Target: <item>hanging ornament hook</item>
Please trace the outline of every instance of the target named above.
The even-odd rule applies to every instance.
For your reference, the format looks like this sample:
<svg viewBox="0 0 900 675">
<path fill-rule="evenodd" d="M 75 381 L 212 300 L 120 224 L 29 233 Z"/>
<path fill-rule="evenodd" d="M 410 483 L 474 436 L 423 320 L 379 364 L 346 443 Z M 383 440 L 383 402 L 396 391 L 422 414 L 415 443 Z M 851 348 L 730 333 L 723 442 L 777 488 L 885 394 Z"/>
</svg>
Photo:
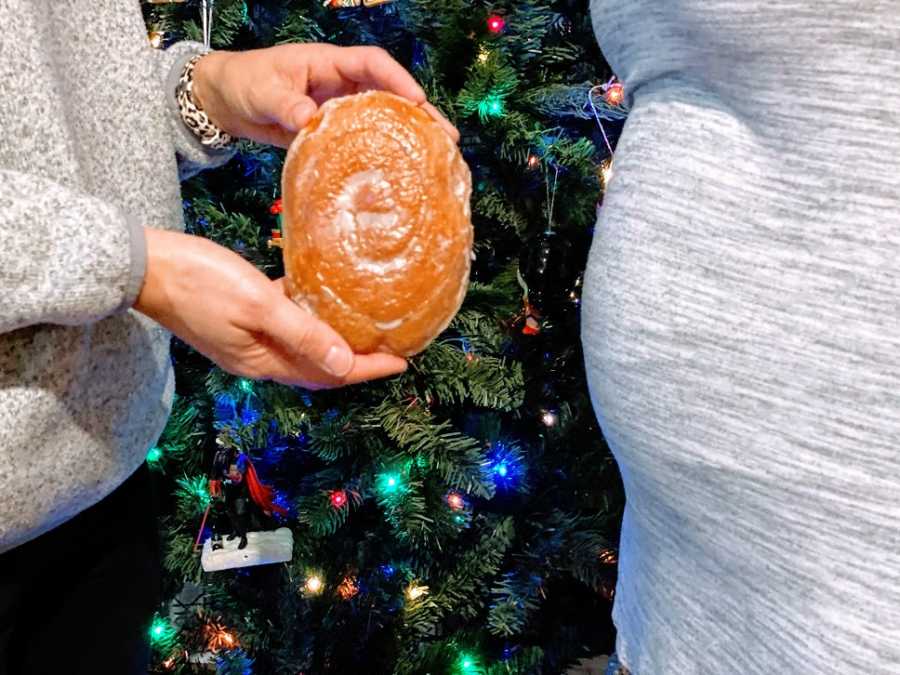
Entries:
<svg viewBox="0 0 900 675">
<path fill-rule="evenodd" d="M 211 37 L 215 0 L 202 0 L 201 15 L 203 39 L 204 45 L 207 49 L 211 47 Z"/>
</svg>

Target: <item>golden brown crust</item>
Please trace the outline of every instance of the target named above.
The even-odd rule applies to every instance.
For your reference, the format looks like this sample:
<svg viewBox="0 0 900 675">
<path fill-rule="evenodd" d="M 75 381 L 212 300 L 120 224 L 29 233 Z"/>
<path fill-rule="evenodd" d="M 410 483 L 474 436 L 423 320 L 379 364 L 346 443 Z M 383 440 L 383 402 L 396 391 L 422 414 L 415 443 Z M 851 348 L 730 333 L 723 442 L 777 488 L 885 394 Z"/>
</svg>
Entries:
<svg viewBox="0 0 900 675">
<path fill-rule="evenodd" d="M 284 256 L 289 295 L 298 303 L 335 328 L 359 354 L 383 351 L 408 357 L 421 351 L 448 325 L 462 303 L 468 283 L 473 237 L 470 215 L 471 175 L 453 140 L 422 108 L 386 92 L 368 92 L 328 101 L 294 141 L 288 153 L 282 177 Z"/>
</svg>

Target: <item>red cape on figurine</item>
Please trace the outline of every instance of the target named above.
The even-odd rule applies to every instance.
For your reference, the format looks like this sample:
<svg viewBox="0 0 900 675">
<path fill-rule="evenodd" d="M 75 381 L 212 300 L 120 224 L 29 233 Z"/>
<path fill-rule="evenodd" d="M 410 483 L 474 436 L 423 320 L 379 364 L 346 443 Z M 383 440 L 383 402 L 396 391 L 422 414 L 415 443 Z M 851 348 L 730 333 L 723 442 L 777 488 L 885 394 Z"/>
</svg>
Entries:
<svg viewBox="0 0 900 675">
<path fill-rule="evenodd" d="M 272 488 L 260 482 L 254 466 L 250 460 L 246 457 L 246 472 L 245 477 L 250 495 L 253 500 L 262 511 L 268 515 L 272 513 L 277 513 L 280 515 L 285 515 L 287 510 L 273 502 L 273 492 Z"/>
</svg>

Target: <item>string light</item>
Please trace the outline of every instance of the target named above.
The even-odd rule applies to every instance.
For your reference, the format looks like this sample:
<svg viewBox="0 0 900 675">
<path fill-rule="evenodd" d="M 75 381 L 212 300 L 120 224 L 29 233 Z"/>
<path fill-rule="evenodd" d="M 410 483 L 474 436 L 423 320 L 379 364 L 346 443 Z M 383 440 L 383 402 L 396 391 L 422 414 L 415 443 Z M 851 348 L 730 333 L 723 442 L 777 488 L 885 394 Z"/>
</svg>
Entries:
<svg viewBox="0 0 900 675">
<path fill-rule="evenodd" d="M 609 105 L 614 106 L 621 105 L 625 97 L 623 85 L 617 81 L 608 86 L 604 94 L 604 99 Z"/>
<path fill-rule="evenodd" d="M 402 492 L 403 488 L 403 482 L 400 475 L 394 472 L 390 472 L 381 475 L 378 480 L 378 489 L 384 497 L 392 497 Z"/>
<path fill-rule="evenodd" d="M 503 17 L 498 15 L 491 15 L 487 20 L 488 30 L 492 33 L 496 35 L 502 33 L 505 27 L 505 21 Z"/>
<path fill-rule="evenodd" d="M 228 650 L 238 647 L 239 643 L 233 632 L 229 630 L 223 625 L 217 622 L 211 621 L 204 625 L 204 635 L 209 651 L 216 652 L 223 649 Z"/>
<path fill-rule="evenodd" d="M 337 591 L 341 598 L 345 600 L 349 600 L 358 594 L 359 590 L 359 587 L 355 577 L 347 576 L 342 581 L 340 585 L 338 586 Z"/>
<path fill-rule="evenodd" d="M 458 511 L 463 510 L 466 504 L 465 501 L 461 495 L 455 492 L 452 492 L 447 495 L 447 501 L 451 509 Z"/>
<path fill-rule="evenodd" d="M 252 393 L 254 389 L 254 385 L 251 379 L 244 378 L 240 378 L 238 384 L 239 389 L 243 392 L 248 394 Z"/>
<path fill-rule="evenodd" d="M 491 53 L 484 45 L 480 46 L 478 52 L 477 57 L 478 63 L 485 64 L 489 61 Z"/>
<path fill-rule="evenodd" d="M 154 446 L 148 452 L 146 456 L 146 461 L 151 464 L 157 464 L 162 458 L 163 452 L 161 448 Z"/>
<path fill-rule="evenodd" d="M 212 501 L 209 492 L 207 479 L 202 476 L 195 476 L 197 477 L 180 479 L 177 481 L 182 488 L 199 502 L 200 506 L 205 507 Z"/>
<path fill-rule="evenodd" d="M 428 586 L 419 585 L 414 582 L 409 585 L 406 591 L 406 595 L 409 600 L 414 601 L 428 594 L 430 590 Z"/>
<path fill-rule="evenodd" d="M 601 564 L 615 564 L 617 561 L 617 552 L 613 549 L 604 549 L 599 553 L 598 557 Z"/>
<path fill-rule="evenodd" d="M 347 495 L 345 491 L 341 490 L 336 490 L 331 492 L 330 499 L 332 506 L 336 509 L 341 509 L 346 505 L 347 501 Z"/>
<path fill-rule="evenodd" d="M 541 420 L 544 425 L 548 427 L 553 427 L 558 423 L 559 419 L 558 413 L 552 410 L 548 409 L 541 409 Z"/>
<path fill-rule="evenodd" d="M 318 595 L 324 590 L 324 583 L 321 577 L 317 574 L 312 574 L 306 578 L 304 585 L 304 589 L 308 595 Z"/>
<path fill-rule="evenodd" d="M 482 118 L 493 117 L 499 117 L 503 115 L 505 111 L 505 106 L 503 98 L 497 94 L 489 94 L 479 102 L 479 113 Z"/>
<path fill-rule="evenodd" d="M 155 30 L 151 30 L 148 35 L 149 40 L 152 47 L 157 49 L 161 47 L 165 33 L 163 31 Z"/>
<path fill-rule="evenodd" d="M 176 629 L 160 617 L 156 616 L 153 620 L 149 631 L 150 643 L 156 645 L 166 645 L 172 642 L 176 633 Z"/>
<path fill-rule="evenodd" d="M 527 164 L 530 169 L 536 169 L 540 164 L 540 158 L 534 154 L 530 154 L 527 161 Z"/>
<path fill-rule="evenodd" d="M 489 455 L 490 462 L 487 467 L 490 472 L 497 487 L 503 490 L 512 488 L 521 481 L 524 476 L 524 472 L 519 454 L 515 447 L 507 447 L 501 440 L 491 444 L 491 451 Z"/>
<path fill-rule="evenodd" d="M 612 158 L 608 158 L 600 164 L 599 171 L 601 181 L 601 185 L 605 190 L 608 185 L 612 175 Z"/>
<path fill-rule="evenodd" d="M 457 660 L 457 671 L 464 674 L 480 672 L 479 663 L 479 659 L 474 655 L 468 652 L 461 652 Z"/>
</svg>

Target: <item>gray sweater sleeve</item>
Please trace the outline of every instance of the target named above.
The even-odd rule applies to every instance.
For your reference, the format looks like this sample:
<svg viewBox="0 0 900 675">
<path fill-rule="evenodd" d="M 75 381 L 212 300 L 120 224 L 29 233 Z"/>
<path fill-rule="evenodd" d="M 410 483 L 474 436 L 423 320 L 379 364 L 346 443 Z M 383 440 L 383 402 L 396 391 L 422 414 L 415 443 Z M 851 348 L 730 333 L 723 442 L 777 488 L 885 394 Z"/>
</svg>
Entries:
<svg viewBox="0 0 900 675">
<path fill-rule="evenodd" d="M 104 200 L 69 188 L 39 175 L 0 169 L 0 334 L 35 324 L 79 325 L 96 321 L 131 307 L 140 292 L 146 268 L 146 255 L 143 223 Z M 182 180 L 204 169 L 223 165 L 233 156 L 234 150 L 217 151 L 206 148 L 183 123 L 175 96 L 177 83 L 187 59 L 206 50 L 200 43 L 181 42 L 164 51 L 156 51 L 157 66 L 165 97 L 170 130 Z"/>
<path fill-rule="evenodd" d="M 179 170 L 181 179 L 185 180 L 202 170 L 222 166 L 234 156 L 234 149 L 212 150 L 202 144 L 183 122 L 176 98 L 176 92 L 178 81 L 188 60 L 197 54 L 202 54 L 210 51 L 200 43 L 184 41 L 175 44 L 165 50 L 154 50 L 158 60 L 158 66 L 163 84 L 175 148 L 179 159 Z"/>
<path fill-rule="evenodd" d="M 55 182 L 35 175 L 0 169 L 0 290 L 0 333 L 39 323 L 75 325 L 96 321 L 131 306 L 136 299 L 143 281 L 146 259 L 144 234 L 142 224 L 105 201 L 67 188 Z"/>
</svg>

